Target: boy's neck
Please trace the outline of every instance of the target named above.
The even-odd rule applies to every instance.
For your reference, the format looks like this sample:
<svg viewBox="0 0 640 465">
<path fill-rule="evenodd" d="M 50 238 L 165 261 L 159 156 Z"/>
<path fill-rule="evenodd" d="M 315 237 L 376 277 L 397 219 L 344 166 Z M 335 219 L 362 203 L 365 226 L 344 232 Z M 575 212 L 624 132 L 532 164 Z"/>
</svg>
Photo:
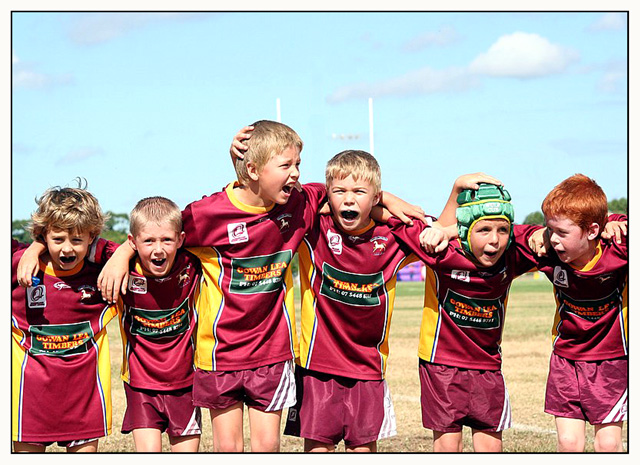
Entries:
<svg viewBox="0 0 640 465">
<path fill-rule="evenodd" d="M 237 199 L 237 200 L 246 205 L 253 207 L 269 208 L 273 206 L 275 202 L 267 201 L 260 196 L 259 191 L 258 183 L 251 182 L 246 185 L 236 183 L 233 188 L 233 192 Z"/>
<path fill-rule="evenodd" d="M 599 236 L 597 239 L 589 241 L 588 251 L 583 255 L 572 262 L 568 264 L 576 269 L 582 269 L 588 266 L 596 257 L 600 255 L 601 249 L 597 246 L 599 246 Z"/>
</svg>

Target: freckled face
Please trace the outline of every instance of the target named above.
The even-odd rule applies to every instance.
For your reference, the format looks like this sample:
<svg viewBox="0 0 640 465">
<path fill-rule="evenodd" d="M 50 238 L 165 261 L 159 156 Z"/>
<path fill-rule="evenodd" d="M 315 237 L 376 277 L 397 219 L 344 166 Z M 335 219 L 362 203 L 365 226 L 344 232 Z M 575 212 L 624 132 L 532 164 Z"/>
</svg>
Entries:
<svg viewBox="0 0 640 465">
<path fill-rule="evenodd" d="M 560 260 L 565 263 L 571 264 L 577 267 L 581 267 L 585 265 L 592 259 L 595 254 L 595 248 L 591 245 L 590 240 L 589 233 L 578 226 L 571 220 L 565 217 L 556 217 L 554 218 L 546 218 L 547 233 L 551 244 Z"/>
<path fill-rule="evenodd" d="M 510 225 L 508 221 L 501 219 L 486 219 L 477 222 L 470 233 L 469 240 L 472 253 L 476 260 L 484 267 L 490 267 L 496 264 L 505 251 L 509 240 L 510 230 Z"/>
<path fill-rule="evenodd" d="M 264 165 L 259 173 L 258 181 L 260 190 L 259 195 L 266 203 L 286 204 L 299 178 L 300 174 L 299 168 L 301 160 L 299 151 L 296 147 L 290 146 L 281 153 L 274 156 Z"/>
</svg>

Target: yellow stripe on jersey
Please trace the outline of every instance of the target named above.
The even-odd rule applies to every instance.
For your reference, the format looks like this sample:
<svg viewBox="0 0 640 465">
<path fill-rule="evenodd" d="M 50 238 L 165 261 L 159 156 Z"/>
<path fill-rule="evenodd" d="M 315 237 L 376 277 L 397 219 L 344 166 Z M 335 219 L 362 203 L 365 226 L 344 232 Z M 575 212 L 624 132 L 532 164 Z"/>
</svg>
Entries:
<svg viewBox="0 0 640 465">
<path fill-rule="evenodd" d="M 98 350 L 98 388 L 102 399 L 105 418 L 105 435 L 111 434 L 112 426 L 111 384 L 110 355 L 106 326 L 95 337 L 95 339 Z"/>
<path fill-rule="evenodd" d="M 122 299 L 118 299 L 117 305 L 118 317 L 119 324 L 122 344 L 122 357 L 121 374 L 121 378 L 124 382 L 129 383 L 130 381 L 130 372 L 128 360 L 129 356 L 129 344 L 124 327 L 124 305 Z"/>
<path fill-rule="evenodd" d="M 22 386 L 24 365 L 28 359 L 27 354 L 23 347 L 18 342 L 24 338 L 24 334 L 16 328 L 12 326 L 12 390 L 12 441 L 21 441 L 20 430 L 22 399 Z"/>
<path fill-rule="evenodd" d="M 285 290 L 286 288 L 284 302 L 285 308 L 284 310 L 287 315 L 287 319 L 291 336 L 291 343 L 295 358 L 299 358 L 300 354 L 295 319 L 294 283 L 293 285 L 292 267 L 288 266 L 284 276 Z"/>
<path fill-rule="evenodd" d="M 625 353 L 628 347 L 628 276 L 627 276 L 622 294 L 622 319 L 624 341 Z"/>
<path fill-rule="evenodd" d="M 307 242 L 304 240 L 298 250 L 301 300 L 302 304 L 301 309 L 301 334 L 299 352 L 300 360 L 299 364 L 304 367 L 308 367 L 308 363 L 310 358 L 310 348 L 313 347 L 314 339 L 314 325 L 316 318 L 316 298 L 311 283 L 314 272 L 314 268 L 312 258 L 312 253 Z"/>
<path fill-rule="evenodd" d="M 552 348 L 554 347 L 559 335 L 558 327 L 559 327 L 561 321 L 560 308 L 560 302 L 556 293 L 554 291 L 554 299 L 556 303 L 556 308 L 552 330 Z"/>
<path fill-rule="evenodd" d="M 217 342 L 214 332 L 214 326 L 216 321 L 223 309 L 224 301 L 221 285 L 221 280 L 223 276 L 221 257 L 214 248 L 208 247 L 186 248 L 201 260 L 203 275 L 200 291 L 196 301 L 198 312 L 198 329 L 196 339 L 195 366 L 203 370 L 211 371 L 215 369 L 214 350 Z"/>
<path fill-rule="evenodd" d="M 424 301 L 419 343 L 418 357 L 426 361 L 431 362 L 435 354 L 435 350 L 437 342 L 437 335 L 439 327 L 439 318 L 440 314 L 437 294 L 438 290 L 438 282 L 434 271 L 428 267 L 426 269 Z"/>
</svg>

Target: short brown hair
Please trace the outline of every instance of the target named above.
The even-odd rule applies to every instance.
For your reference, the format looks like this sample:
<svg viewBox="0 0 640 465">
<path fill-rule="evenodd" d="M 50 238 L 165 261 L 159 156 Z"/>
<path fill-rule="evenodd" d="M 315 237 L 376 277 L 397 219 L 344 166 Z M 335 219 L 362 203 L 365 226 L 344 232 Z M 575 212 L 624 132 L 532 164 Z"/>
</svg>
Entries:
<svg viewBox="0 0 640 465">
<path fill-rule="evenodd" d="M 46 232 L 52 229 L 58 229 L 70 232 L 74 231 L 87 232 L 94 238 L 100 234 L 109 215 L 103 213 L 97 200 L 90 192 L 81 187 L 76 188 L 68 187 L 51 187 L 36 201 L 38 207 L 31 217 L 31 221 L 28 228 L 33 239 L 42 239 Z M 82 185 L 82 180 L 78 177 L 78 184 Z"/>
<path fill-rule="evenodd" d="M 547 195 L 542 204 L 542 208 L 545 218 L 565 217 L 572 221 L 585 232 L 592 223 L 597 223 L 602 231 L 607 222 L 608 214 L 608 204 L 606 195 L 600 186 L 592 179 L 582 174 L 576 174 L 561 182 Z"/>
<path fill-rule="evenodd" d="M 367 152 L 358 150 L 346 150 L 335 155 L 327 164 L 325 174 L 327 187 L 333 179 L 343 179 L 351 175 L 356 179 L 369 182 L 374 188 L 374 195 L 381 193 L 381 172 L 380 167 L 377 161 L 372 155 Z"/>
<path fill-rule="evenodd" d="M 156 223 L 154 224 L 168 223 L 172 225 L 177 233 L 182 232 L 182 223 L 181 210 L 172 200 L 158 196 L 144 198 L 138 202 L 131 212 L 129 229 L 134 238 L 139 233 L 141 228 L 148 223 Z"/>
<path fill-rule="evenodd" d="M 249 147 L 244 155 L 244 159 L 235 159 L 234 164 L 239 183 L 245 185 L 250 181 L 247 171 L 246 166 L 248 162 L 254 163 L 259 171 L 274 156 L 281 153 L 289 147 L 294 146 L 300 153 L 303 148 L 303 142 L 295 131 L 285 124 L 267 120 L 262 120 L 251 124 L 254 128 L 250 138 L 244 142 Z"/>
</svg>

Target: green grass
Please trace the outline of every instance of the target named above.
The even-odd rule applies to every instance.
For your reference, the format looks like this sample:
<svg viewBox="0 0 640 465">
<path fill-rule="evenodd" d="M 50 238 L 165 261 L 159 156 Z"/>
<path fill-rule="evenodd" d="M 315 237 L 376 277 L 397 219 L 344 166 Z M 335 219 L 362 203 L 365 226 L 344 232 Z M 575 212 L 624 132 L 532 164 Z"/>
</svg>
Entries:
<svg viewBox="0 0 640 465">
<path fill-rule="evenodd" d="M 546 278 L 533 279 L 532 275 L 526 275 L 513 282 L 508 305 L 503 342 L 503 370 L 511 400 L 514 426 L 503 434 L 504 452 L 554 452 L 556 448 L 554 418 L 544 413 L 544 395 L 551 345 L 551 331 L 555 310 L 551 285 Z M 432 452 L 432 433 L 421 426 L 417 351 L 422 308 L 424 283 L 399 282 L 390 335 L 390 352 L 387 379 L 392 395 L 397 421 L 397 436 L 379 442 L 379 450 L 383 452 Z M 108 329 L 111 347 L 113 404 L 113 434 L 100 442 L 100 452 L 130 452 L 134 450 L 132 436 L 119 433 L 125 406 L 122 384 L 119 378 L 121 358 L 121 346 L 117 321 L 113 320 Z M 208 412 L 203 412 L 203 433 L 200 451 L 210 452 L 212 448 L 211 427 Z M 283 436 L 281 448 L 283 452 L 302 452 L 302 439 Z M 470 430 L 465 428 L 464 452 L 472 451 Z M 587 451 L 593 451 L 593 428 L 588 428 Z M 249 431 L 245 424 L 245 450 L 249 450 L 248 443 Z M 622 434 L 627 438 L 626 423 Z M 168 442 L 165 437 L 165 448 L 168 452 Z"/>
</svg>

